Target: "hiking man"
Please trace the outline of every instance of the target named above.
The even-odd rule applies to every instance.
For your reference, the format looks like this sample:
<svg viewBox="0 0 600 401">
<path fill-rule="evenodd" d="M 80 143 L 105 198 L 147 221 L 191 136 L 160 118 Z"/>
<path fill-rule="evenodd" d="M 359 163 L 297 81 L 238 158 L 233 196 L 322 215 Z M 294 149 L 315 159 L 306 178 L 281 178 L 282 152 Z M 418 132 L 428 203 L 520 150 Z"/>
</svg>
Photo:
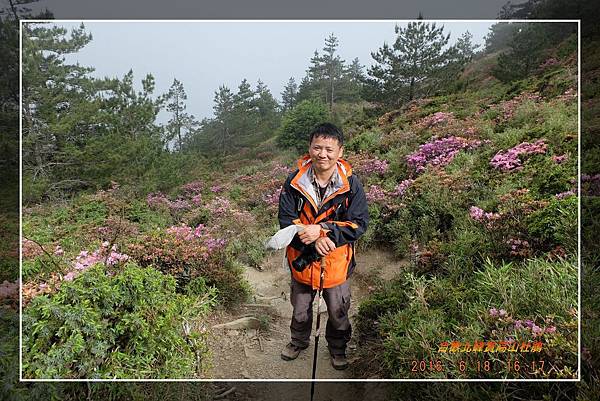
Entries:
<svg viewBox="0 0 600 401">
<path fill-rule="evenodd" d="M 289 175 L 280 194 L 278 217 L 281 229 L 294 224 L 303 226 L 286 248 L 286 256 L 291 272 L 291 301 L 293 308 L 291 323 L 291 340 L 282 351 L 281 356 L 284 360 L 296 360 L 301 350 L 308 348 L 312 325 L 313 311 L 312 304 L 320 283 L 321 257 L 324 263 L 323 296 L 327 305 L 328 317 L 326 328 L 326 338 L 334 369 L 344 369 L 348 367 L 346 356 L 346 346 L 351 337 L 351 327 L 348 314 L 351 293 L 348 280 L 355 266 L 354 242 L 366 231 L 369 217 L 365 193 L 359 179 L 353 174 L 350 164 L 342 159 L 343 149 L 343 132 L 333 124 L 325 123 L 314 128 L 310 135 L 308 154 L 298 161 L 298 169 Z"/>
</svg>

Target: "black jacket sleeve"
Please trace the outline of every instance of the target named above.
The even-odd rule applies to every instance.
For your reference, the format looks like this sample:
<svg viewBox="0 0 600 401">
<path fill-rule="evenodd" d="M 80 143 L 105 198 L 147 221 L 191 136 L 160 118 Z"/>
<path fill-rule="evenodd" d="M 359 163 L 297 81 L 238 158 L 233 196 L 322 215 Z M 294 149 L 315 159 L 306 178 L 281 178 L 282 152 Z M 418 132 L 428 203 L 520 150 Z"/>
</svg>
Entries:
<svg viewBox="0 0 600 401">
<path fill-rule="evenodd" d="M 334 242 L 336 246 L 339 246 L 356 241 L 367 230 L 369 219 L 368 205 L 363 187 L 358 178 L 354 174 L 349 178 L 351 187 L 350 194 L 346 216 L 346 220 L 338 222 L 329 222 L 325 224 L 330 231 L 327 236 Z"/>
<path fill-rule="evenodd" d="M 299 218 L 299 213 L 297 209 L 298 201 L 298 197 L 301 195 L 290 185 L 292 178 L 296 175 L 297 171 L 294 171 L 287 179 L 283 186 L 279 199 L 278 217 L 280 228 L 284 228 L 295 223 L 292 221 Z M 294 248 L 303 252 L 311 247 L 302 243 L 297 234 L 296 234 L 290 244 Z"/>
<path fill-rule="evenodd" d="M 293 224 L 293 220 L 297 219 L 299 215 L 297 209 L 297 200 L 293 192 L 294 190 L 290 184 L 292 179 L 296 173 L 292 173 L 286 180 L 282 188 L 279 199 L 278 216 L 279 223 L 281 229 Z"/>
</svg>

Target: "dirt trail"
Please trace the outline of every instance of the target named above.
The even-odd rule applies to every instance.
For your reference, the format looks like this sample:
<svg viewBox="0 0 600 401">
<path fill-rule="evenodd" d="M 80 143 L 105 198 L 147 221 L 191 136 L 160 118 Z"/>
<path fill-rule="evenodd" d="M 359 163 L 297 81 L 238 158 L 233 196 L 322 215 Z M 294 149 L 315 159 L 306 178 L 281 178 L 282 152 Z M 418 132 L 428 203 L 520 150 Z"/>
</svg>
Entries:
<svg viewBox="0 0 600 401">
<path fill-rule="evenodd" d="M 211 328 L 209 334 L 209 347 L 213 353 L 212 368 L 206 373 L 206 378 L 219 379 L 311 379 L 314 337 L 311 338 L 311 344 L 295 361 L 285 361 L 280 358 L 281 349 L 289 342 L 290 336 L 289 328 L 292 308 L 289 298 L 290 273 L 282 267 L 283 250 L 269 255 L 263 263 L 261 271 L 248 266 L 244 274 L 254 291 L 253 300 L 233 312 L 220 312 L 211 319 L 210 326 L 231 321 L 244 316 L 256 316 L 267 326 L 263 329 L 230 330 L 219 328 Z M 377 279 L 388 280 L 400 271 L 405 262 L 396 260 L 391 254 L 378 250 L 373 250 L 357 254 L 357 267 L 351 279 L 352 302 L 349 314 L 352 323 L 357 315 L 359 302 L 371 291 L 369 287 Z M 351 369 L 340 371 L 336 370 L 331 366 L 324 333 L 327 316 L 326 312 L 321 315 L 321 325 L 323 329 L 319 344 L 317 371 L 316 377 L 320 379 L 351 379 Z M 347 355 L 350 365 L 355 359 L 356 345 L 353 338 L 349 344 Z M 316 318 L 316 301 L 314 314 Z M 315 323 L 313 321 L 313 336 Z"/>
</svg>

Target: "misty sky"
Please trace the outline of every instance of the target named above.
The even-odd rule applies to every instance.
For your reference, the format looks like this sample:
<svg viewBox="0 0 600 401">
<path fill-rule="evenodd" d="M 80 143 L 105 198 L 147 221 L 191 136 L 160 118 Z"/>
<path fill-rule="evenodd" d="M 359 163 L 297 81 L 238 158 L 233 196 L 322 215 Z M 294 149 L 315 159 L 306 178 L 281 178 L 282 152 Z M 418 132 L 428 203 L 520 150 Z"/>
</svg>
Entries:
<svg viewBox="0 0 600 401">
<path fill-rule="evenodd" d="M 147 73 L 152 73 L 156 81 L 156 94 L 167 92 L 175 77 L 182 82 L 188 95 L 187 111 L 199 119 L 212 116 L 214 94 L 220 85 L 225 85 L 235 91 L 243 78 L 247 78 L 254 88 L 259 78 L 266 84 L 277 99 L 281 99 L 280 93 L 290 77 L 294 77 L 298 84 L 303 77 L 315 50 L 321 52 L 325 38 L 333 32 L 339 40 L 338 54 L 348 63 L 357 56 L 362 65 L 369 66 L 373 61 L 369 53 L 376 50 L 386 42 L 392 44 L 395 38 L 394 21 L 329 21 L 208 21 L 186 22 L 145 21 L 123 22 L 106 21 L 102 22 L 85 22 L 86 31 L 93 33 L 93 40 L 77 54 L 67 57 L 66 62 L 76 62 L 96 69 L 93 75 L 99 77 L 121 77 L 132 68 L 137 85 Z M 472 33 L 474 42 L 483 45 L 483 38 L 494 21 L 444 21 L 445 32 L 451 32 L 451 43 L 467 30 Z M 63 22 L 55 23 L 69 28 L 78 26 L 80 22 Z M 164 112 L 158 119 L 164 123 L 169 117 Z"/>
</svg>

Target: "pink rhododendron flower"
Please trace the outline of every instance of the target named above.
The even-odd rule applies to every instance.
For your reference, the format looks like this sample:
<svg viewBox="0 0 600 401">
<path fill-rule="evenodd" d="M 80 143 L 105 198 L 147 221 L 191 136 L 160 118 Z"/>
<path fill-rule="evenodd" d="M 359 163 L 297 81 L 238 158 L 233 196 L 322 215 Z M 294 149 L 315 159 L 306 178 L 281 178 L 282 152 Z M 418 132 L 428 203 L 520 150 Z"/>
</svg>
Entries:
<svg viewBox="0 0 600 401">
<path fill-rule="evenodd" d="M 163 194 L 163 193 L 160 192 L 156 193 L 151 193 L 147 195 L 147 205 L 152 208 L 157 208 L 163 206 L 168 206 L 169 202 L 168 198 Z"/>
<path fill-rule="evenodd" d="M 556 164 L 561 164 L 568 159 L 568 155 L 566 154 L 562 154 L 564 155 L 556 156 L 558 155 L 553 155 L 552 158 L 553 162 L 558 163 Z"/>
<path fill-rule="evenodd" d="M 451 120 L 454 118 L 453 113 L 449 112 L 441 112 L 441 111 L 425 117 L 416 125 L 426 128 L 429 128 Z"/>
<path fill-rule="evenodd" d="M 385 191 L 380 187 L 377 185 L 371 185 L 366 195 L 367 200 L 373 202 L 382 201 L 385 199 L 386 195 Z"/>
<path fill-rule="evenodd" d="M 202 181 L 198 180 L 191 182 L 185 184 L 181 187 L 183 191 L 189 195 L 195 194 L 199 194 L 203 189 L 204 185 Z"/>
<path fill-rule="evenodd" d="M 172 226 L 166 229 L 166 233 L 170 234 L 179 239 L 186 240 L 188 241 L 194 238 L 194 232 L 190 227 L 183 224 L 179 226 Z"/>
<path fill-rule="evenodd" d="M 263 200 L 267 205 L 272 207 L 277 206 L 278 206 L 279 202 L 280 193 L 281 193 L 282 188 L 281 186 L 278 188 L 273 192 L 264 194 L 263 196 Z"/>
<path fill-rule="evenodd" d="M 497 220 L 502 216 L 498 213 L 486 212 L 482 209 L 473 205 L 469 210 L 469 213 L 472 219 L 477 220 L 475 221 L 483 222 L 489 225 L 496 220 Z"/>
<path fill-rule="evenodd" d="M 522 143 L 506 151 L 500 151 L 491 159 L 490 164 L 495 168 L 506 172 L 510 171 L 522 169 L 521 161 L 519 158 L 520 155 L 537 154 L 542 154 L 546 152 L 547 146 L 541 138 L 532 144 L 527 142 Z"/>
<path fill-rule="evenodd" d="M 403 196 L 407 189 L 414 183 L 414 179 L 406 179 L 399 183 L 395 188 L 391 195 L 396 196 Z"/>
<path fill-rule="evenodd" d="M 450 163 L 459 151 L 463 149 L 471 149 L 479 146 L 483 143 L 478 140 L 469 140 L 465 138 L 454 136 L 435 140 L 421 145 L 417 151 L 407 156 L 407 163 L 417 174 L 423 172 L 427 165 L 440 166 L 442 167 Z"/>
<path fill-rule="evenodd" d="M 560 200 L 564 199 L 568 197 L 576 195 L 576 193 L 572 190 L 568 190 L 570 191 L 563 192 L 555 195 L 556 198 Z"/>
<path fill-rule="evenodd" d="M 72 271 L 70 272 L 64 276 L 63 275 L 63 280 L 66 281 L 72 281 L 75 277 L 75 272 Z"/>
<path fill-rule="evenodd" d="M 223 186 L 221 185 L 214 185 L 209 189 L 214 193 L 219 193 L 223 191 Z"/>
<path fill-rule="evenodd" d="M 194 231 L 194 236 L 197 237 L 201 237 L 203 234 L 203 230 L 204 232 L 205 226 L 203 224 L 199 224 Z"/>
<path fill-rule="evenodd" d="M 381 160 L 376 157 L 374 158 L 365 160 L 360 163 L 356 168 L 359 173 L 367 175 L 371 174 L 375 174 L 384 175 L 389 169 L 389 164 L 387 160 Z"/>
</svg>

